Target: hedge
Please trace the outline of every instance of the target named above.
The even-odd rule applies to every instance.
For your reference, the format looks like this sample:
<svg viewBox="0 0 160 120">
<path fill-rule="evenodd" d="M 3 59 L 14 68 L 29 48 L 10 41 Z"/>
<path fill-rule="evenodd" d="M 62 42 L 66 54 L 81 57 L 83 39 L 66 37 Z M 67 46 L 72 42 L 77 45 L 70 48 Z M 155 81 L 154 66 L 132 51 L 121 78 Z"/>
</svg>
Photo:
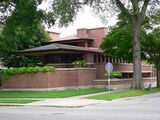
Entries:
<svg viewBox="0 0 160 120">
<path fill-rule="evenodd" d="M 80 67 L 86 67 L 87 64 L 86 61 L 82 60 L 77 60 L 72 63 L 73 64 L 78 65 Z"/>
<path fill-rule="evenodd" d="M 1 69 L 2 75 L 2 77 L 5 79 L 7 79 L 12 76 L 19 74 L 30 73 L 45 72 L 54 72 L 55 70 L 56 69 L 52 66 L 51 66 L 37 67 L 39 66 L 35 67 L 26 67 L 14 68 L 10 68 L 2 70 Z"/>
<path fill-rule="evenodd" d="M 117 71 L 113 71 L 109 73 L 109 76 L 108 73 L 105 73 L 105 76 L 113 77 L 116 76 L 121 76 L 123 74 L 121 72 Z"/>
</svg>

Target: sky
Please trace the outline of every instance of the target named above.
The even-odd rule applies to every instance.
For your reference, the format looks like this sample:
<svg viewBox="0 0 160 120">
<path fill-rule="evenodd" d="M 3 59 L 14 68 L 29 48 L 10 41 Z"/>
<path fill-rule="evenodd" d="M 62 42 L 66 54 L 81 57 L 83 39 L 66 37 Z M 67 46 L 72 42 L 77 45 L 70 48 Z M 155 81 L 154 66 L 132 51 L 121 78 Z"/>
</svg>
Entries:
<svg viewBox="0 0 160 120">
<path fill-rule="evenodd" d="M 49 29 L 45 29 L 47 30 L 60 33 L 60 37 L 65 37 L 71 35 L 76 34 L 76 29 L 81 28 L 90 28 L 105 27 L 111 26 L 115 24 L 116 22 L 116 17 L 114 17 L 110 18 L 108 24 L 106 25 L 104 25 L 101 21 L 92 11 L 90 7 L 85 7 L 83 11 L 78 13 L 76 18 L 74 22 L 72 23 L 67 27 L 57 28 L 59 27 L 53 27 Z"/>
</svg>

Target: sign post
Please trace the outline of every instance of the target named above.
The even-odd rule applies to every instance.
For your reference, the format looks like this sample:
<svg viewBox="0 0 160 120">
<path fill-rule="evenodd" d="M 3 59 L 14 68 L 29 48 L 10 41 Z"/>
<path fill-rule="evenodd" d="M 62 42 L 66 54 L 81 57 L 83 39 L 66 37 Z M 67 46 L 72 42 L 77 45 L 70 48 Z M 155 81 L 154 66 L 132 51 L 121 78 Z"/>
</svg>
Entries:
<svg viewBox="0 0 160 120">
<path fill-rule="evenodd" d="M 109 62 L 105 64 L 105 71 L 107 72 L 108 78 L 108 90 L 110 94 L 111 88 L 110 82 L 111 82 L 110 78 L 110 74 L 113 70 L 113 64 Z"/>
</svg>

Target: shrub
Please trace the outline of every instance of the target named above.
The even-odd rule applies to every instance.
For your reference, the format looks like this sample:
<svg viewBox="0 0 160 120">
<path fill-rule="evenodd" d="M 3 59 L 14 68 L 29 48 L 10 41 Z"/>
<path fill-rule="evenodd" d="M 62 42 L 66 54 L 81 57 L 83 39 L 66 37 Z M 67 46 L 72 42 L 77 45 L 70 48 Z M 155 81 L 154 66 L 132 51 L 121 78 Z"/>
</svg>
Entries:
<svg viewBox="0 0 160 120">
<path fill-rule="evenodd" d="M 110 74 L 106 73 L 105 76 L 114 77 L 118 77 L 122 75 L 122 73 L 118 71 L 114 71 L 110 72 Z"/>
<path fill-rule="evenodd" d="M 12 76 L 19 74 L 30 73 L 45 72 L 51 72 L 55 71 L 55 68 L 51 66 L 37 67 L 39 66 L 35 67 L 24 67 L 16 68 L 12 68 L 1 70 L 3 78 L 6 79 L 7 79 Z"/>
<path fill-rule="evenodd" d="M 83 60 L 77 60 L 73 62 L 73 64 L 78 65 L 80 67 L 86 67 L 86 62 Z"/>
</svg>

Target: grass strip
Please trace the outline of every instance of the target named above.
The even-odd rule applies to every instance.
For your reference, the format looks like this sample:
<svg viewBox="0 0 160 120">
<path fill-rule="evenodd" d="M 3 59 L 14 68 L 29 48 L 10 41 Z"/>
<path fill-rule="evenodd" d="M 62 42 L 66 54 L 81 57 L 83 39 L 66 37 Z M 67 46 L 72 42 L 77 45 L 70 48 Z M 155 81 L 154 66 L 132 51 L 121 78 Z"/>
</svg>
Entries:
<svg viewBox="0 0 160 120">
<path fill-rule="evenodd" d="M 9 103 L 20 104 L 24 104 L 38 101 L 39 100 L 0 100 L 0 103 Z"/>
<path fill-rule="evenodd" d="M 160 88 L 152 88 L 151 91 L 146 90 L 148 89 L 140 90 L 125 90 L 113 92 L 109 94 L 108 93 L 106 94 L 102 94 L 94 96 L 89 97 L 87 97 L 91 99 L 104 100 L 109 100 L 109 101 L 122 98 L 129 97 L 139 96 L 153 93 L 157 93 L 160 92 Z"/>
<path fill-rule="evenodd" d="M 0 91 L 0 98 L 64 98 L 68 97 L 77 96 L 89 94 L 97 93 L 106 91 L 106 89 L 99 88 L 97 89 L 87 89 L 71 90 L 55 91 L 42 91 L 44 92 L 40 91 Z"/>
</svg>

